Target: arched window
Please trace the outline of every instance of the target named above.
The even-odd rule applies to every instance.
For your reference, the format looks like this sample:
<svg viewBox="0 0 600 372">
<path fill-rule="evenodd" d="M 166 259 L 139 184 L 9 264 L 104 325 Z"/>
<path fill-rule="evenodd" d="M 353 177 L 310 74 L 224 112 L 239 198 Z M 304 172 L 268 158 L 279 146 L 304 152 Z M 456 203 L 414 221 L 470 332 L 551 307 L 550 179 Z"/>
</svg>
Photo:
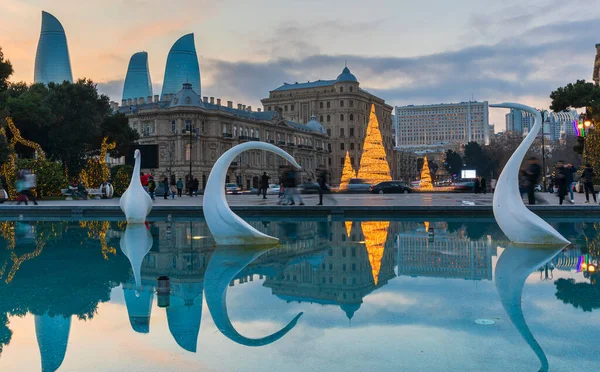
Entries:
<svg viewBox="0 0 600 372">
<path fill-rule="evenodd" d="M 320 120 L 321 124 L 323 121 L 323 117 L 324 116 L 320 115 Z"/>
<path fill-rule="evenodd" d="M 340 93 L 343 93 L 343 87 L 340 87 Z"/>
<path fill-rule="evenodd" d="M 327 122 L 330 122 L 331 120 L 331 119 L 330 115 L 327 115 Z"/>
<path fill-rule="evenodd" d="M 351 121 L 355 120 L 354 119 L 354 118 L 353 114 L 350 114 L 349 119 Z"/>
<path fill-rule="evenodd" d="M 344 114 L 340 114 L 340 121 L 344 121 Z"/>
</svg>

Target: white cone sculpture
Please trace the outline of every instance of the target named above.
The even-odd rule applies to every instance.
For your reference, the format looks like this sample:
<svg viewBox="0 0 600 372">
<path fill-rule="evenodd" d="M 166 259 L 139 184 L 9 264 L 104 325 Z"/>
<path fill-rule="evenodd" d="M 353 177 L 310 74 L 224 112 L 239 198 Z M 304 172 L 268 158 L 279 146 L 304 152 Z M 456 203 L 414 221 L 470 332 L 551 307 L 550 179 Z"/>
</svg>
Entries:
<svg viewBox="0 0 600 372">
<path fill-rule="evenodd" d="M 540 361 L 541 367 L 539 371 L 548 371 L 549 365 L 547 358 L 543 350 L 531 332 L 525 320 L 522 309 L 522 294 L 524 285 L 527 278 L 531 273 L 550 260 L 564 248 L 564 245 L 543 246 L 519 245 L 510 242 L 498 260 L 495 270 L 495 277 L 496 287 L 503 306 L 511 322 L 517 329 L 523 338 L 536 355 Z"/>
<path fill-rule="evenodd" d="M 153 203 L 149 195 L 144 189 L 141 183 L 140 177 L 141 159 L 141 155 L 140 151 L 136 149 L 134 154 L 135 164 L 129 187 L 127 189 L 120 198 L 120 208 L 126 216 L 127 223 L 132 224 L 140 224 L 144 223 L 152 208 Z"/>
<path fill-rule="evenodd" d="M 233 147 L 227 151 L 217 160 L 212 169 L 208 179 L 203 198 L 203 211 L 206 222 L 217 244 L 224 245 L 264 245 L 277 243 L 278 239 L 259 232 L 231 211 L 226 201 L 225 184 L 227 172 L 233 160 L 243 152 L 247 150 L 263 150 L 272 152 L 281 156 L 296 168 L 301 168 L 291 155 L 278 147 L 264 142 L 247 142 Z"/>
<path fill-rule="evenodd" d="M 292 329 L 297 323 L 298 319 L 302 316 L 302 312 L 298 314 L 281 330 L 266 337 L 258 339 L 251 339 L 241 335 L 233 326 L 228 315 L 226 299 L 227 291 L 229 285 L 242 270 L 252 262 L 272 248 L 240 246 L 217 246 L 209 262 L 205 275 L 205 285 L 204 290 L 206 302 L 210 313 L 216 326 L 223 335 L 235 342 L 242 345 L 255 347 L 267 345 L 280 339 Z"/>
<path fill-rule="evenodd" d="M 153 246 L 153 239 L 150 232 L 147 228 L 145 224 L 127 224 L 125 232 L 121 238 L 120 243 L 121 249 L 130 262 L 134 275 L 137 290 L 141 289 L 141 268 L 143 259 Z"/>
<path fill-rule="evenodd" d="M 518 180 L 521 164 L 527 152 L 537 135 L 542 124 L 541 114 L 536 109 L 517 103 L 490 104 L 490 107 L 511 108 L 526 111 L 534 116 L 535 122 L 529 133 L 510 158 L 499 177 L 493 196 L 493 212 L 497 223 L 509 240 L 516 243 L 545 245 L 560 244 L 567 244 L 571 243 L 546 222 L 527 208 L 524 204 L 519 191 Z"/>
</svg>

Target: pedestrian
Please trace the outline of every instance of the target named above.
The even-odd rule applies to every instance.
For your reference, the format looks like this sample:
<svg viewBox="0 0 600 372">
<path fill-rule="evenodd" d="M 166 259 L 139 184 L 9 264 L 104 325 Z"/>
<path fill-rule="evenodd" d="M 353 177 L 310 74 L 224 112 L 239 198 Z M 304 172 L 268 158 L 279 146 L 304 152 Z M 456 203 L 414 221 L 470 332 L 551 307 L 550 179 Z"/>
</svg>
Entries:
<svg viewBox="0 0 600 372">
<path fill-rule="evenodd" d="M 319 203 L 316 205 L 323 205 L 323 196 L 324 192 L 329 192 L 329 187 L 327 184 L 327 174 L 325 171 L 321 171 L 318 176 L 317 181 L 319 185 L 318 191 L 319 193 Z"/>
<path fill-rule="evenodd" d="M 481 190 L 485 196 L 487 189 L 487 187 L 486 180 L 482 175 L 480 178 L 480 186 Z"/>
<path fill-rule="evenodd" d="M 589 193 L 591 192 L 595 204 L 597 202 L 595 193 L 594 188 L 594 181 L 595 175 L 594 170 L 591 165 L 592 164 L 587 163 L 584 170 L 583 170 L 581 178 L 584 182 L 584 187 L 586 199 L 586 204 L 590 203 L 589 202 Z"/>
<path fill-rule="evenodd" d="M 199 180 L 196 178 L 194 178 L 193 183 L 193 187 L 194 195 L 197 196 L 199 192 Z"/>
<path fill-rule="evenodd" d="M 36 186 L 36 177 L 30 170 L 26 170 L 28 171 L 25 171 L 25 188 L 24 192 L 27 197 L 28 201 L 33 201 L 34 205 L 38 205 L 37 201 L 33 192 L 33 190 Z"/>
<path fill-rule="evenodd" d="M 266 196 L 269 185 L 270 176 L 268 176 L 266 172 L 264 172 L 261 178 L 261 187 L 262 191 L 263 199 L 267 199 Z"/>
<path fill-rule="evenodd" d="M 567 171 L 564 165 L 563 161 L 558 161 L 556 165 L 555 176 L 555 183 L 558 187 L 559 204 L 562 205 L 565 197 L 568 193 L 567 186 Z"/>
<path fill-rule="evenodd" d="M 534 205 L 536 200 L 535 199 L 535 187 L 540 177 L 541 171 L 541 167 L 535 157 L 530 157 L 528 160 L 528 166 L 525 171 L 525 184 L 528 197 L 528 201 L 530 205 Z"/>
<path fill-rule="evenodd" d="M 191 176 L 187 182 L 186 186 L 188 191 L 189 196 L 192 197 L 193 197 L 193 193 L 194 185 L 193 179 Z"/>
<path fill-rule="evenodd" d="M 301 196 L 297 186 L 298 182 L 298 177 L 297 172 L 293 169 L 290 168 L 290 172 L 289 170 L 291 180 L 292 188 L 292 206 L 294 203 L 294 199 L 298 199 L 299 205 L 304 205 L 303 200 Z"/>
<path fill-rule="evenodd" d="M 151 175 L 148 180 L 148 191 L 150 196 L 152 200 L 155 200 L 155 196 L 156 184 L 153 177 Z"/>
<path fill-rule="evenodd" d="M 474 181 L 474 183 L 473 190 L 475 194 L 478 194 L 480 190 L 480 182 L 479 177 L 476 177 Z"/>
<path fill-rule="evenodd" d="M 26 194 L 24 191 L 26 187 L 25 184 L 24 172 L 22 170 L 18 172 L 16 181 L 15 186 L 18 193 L 17 200 L 17 205 L 20 205 L 23 201 L 27 206 L 28 204 L 28 199 Z"/>
<path fill-rule="evenodd" d="M 184 186 L 183 182 L 181 178 L 179 178 L 176 185 L 177 189 L 177 193 L 178 197 L 182 197 L 183 186 Z"/>
<path fill-rule="evenodd" d="M 171 200 L 172 199 L 174 199 L 177 192 L 177 184 L 174 176 L 171 176 L 170 185 Z"/>
<path fill-rule="evenodd" d="M 573 189 L 574 177 L 574 173 L 578 172 L 577 171 L 577 168 L 576 168 L 571 164 L 567 164 L 565 165 L 566 171 L 566 180 L 568 188 L 570 195 L 570 203 L 574 205 L 574 193 Z"/>
<path fill-rule="evenodd" d="M 164 177 L 163 181 L 164 195 L 164 199 L 167 200 L 170 192 L 169 183 L 169 181 L 167 177 Z"/>
</svg>

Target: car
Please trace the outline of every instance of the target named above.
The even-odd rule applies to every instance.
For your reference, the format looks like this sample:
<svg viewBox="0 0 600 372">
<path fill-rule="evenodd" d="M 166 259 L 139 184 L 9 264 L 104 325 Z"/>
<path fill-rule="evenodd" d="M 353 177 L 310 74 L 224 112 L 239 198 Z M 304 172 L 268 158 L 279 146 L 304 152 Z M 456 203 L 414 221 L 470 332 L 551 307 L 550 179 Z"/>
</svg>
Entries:
<svg viewBox="0 0 600 372">
<path fill-rule="evenodd" d="M 455 182 L 453 185 L 455 193 L 456 192 L 473 192 L 474 190 L 474 183 L 473 181 L 469 181 L 467 182 Z"/>
<path fill-rule="evenodd" d="M 318 193 L 320 188 L 319 184 L 315 182 L 308 182 L 306 183 L 300 184 L 298 187 L 299 192 L 305 194 Z"/>
<path fill-rule="evenodd" d="M 267 194 L 272 195 L 278 195 L 280 191 L 280 186 L 276 184 L 270 184 L 267 190 Z"/>
<path fill-rule="evenodd" d="M 356 178 L 352 178 L 349 182 L 347 189 L 347 192 L 352 193 L 366 193 L 370 191 L 371 185 L 363 180 L 364 179 Z"/>
<path fill-rule="evenodd" d="M 406 183 L 399 181 L 384 181 L 386 182 L 381 182 L 375 185 L 371 186 L 370 192 L 375 193 L 381 194 L 388 193 L 409 193 L 413 191 Z"/>
<path fill-rule="evenodd" d="M 225 186 L 225 190 L 227 194 L 238 194 L 240 190 L 239 186 L 235 183 L 226 183 Z"/>
</svg>

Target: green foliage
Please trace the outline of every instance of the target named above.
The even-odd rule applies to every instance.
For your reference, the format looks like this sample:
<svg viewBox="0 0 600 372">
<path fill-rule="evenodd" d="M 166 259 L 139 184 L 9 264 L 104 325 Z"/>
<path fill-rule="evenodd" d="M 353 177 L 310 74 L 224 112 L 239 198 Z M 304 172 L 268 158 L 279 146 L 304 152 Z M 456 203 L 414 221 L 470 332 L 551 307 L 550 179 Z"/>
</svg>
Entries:
<svg viewBox="0 0 600 372">
<path fill-rule="evenodd" d="M 113 179 L 114 193 L 117 195 L 122 195 L 128 187 L 131 180 L 132 175 L 133 171 L 133 167 L 129 165 L 124 165 L 119 167 Z"/>
<path fill-rule="evenodd" d="M 460 176 L 463 165 L 463 161 L 459 153 L 452 150 L 447 150 L 445 156 L 444 168 L 451 174 L 455 174 Z"/>
<path fill-rule="evenodd" d="M 476 142 L 471 141 L 465 145 L 464 152 L 464 157 L 463 159 L 464 163 L 468 169 L 475 169 L 478 175 L 489 177 L 491 168 L 490 165 L 490 159 L 487 152 Z"/>
<path fill-rule="evenodd" d="M 508 131 L 492 138 L 489 145 L 486 148 L 486 153 L 488 154 L 488 158 L 491 176 L 493 178 L 498 177 L 511 156 L 523 140 L 522 134 L 514 131 Z"/>
<path fill-rule="evenodd" d="M 594 280 L 595 284 L 591 284 L 583 282 L 578 283 L 573 279 L 567 279 L 561 278 L 554 282 L 556 289 L 555 297 L 566 304 L 570 304 L 575 308 L 580 308 L 585 312 L 589 312 L 600 308 L 600 281 Z"/>
<path fill-rule="evenodd" d="M 577 80 L 576 83 L 569 83 L 567 86 L 558 88 L 549 95 L 552 100 L 550 108 L 556 112 L 564 111 L 570 108 L 577 108 L 586 107 L 588 116 L 595 121 L 600 121 L 600 86 L 597 86 L 593 83 L 582 80 Z"/>
<path fill-rule="evenodd" d="M 11 150 L 7 139 L 4 135 L 0 135 L 0 165 L 3 164 L 9 160 L 11 153 L 12 155 L 12 150 Z"/>
<path fill-rule="evenodd" d="M 129 126 L 127 116 L 120 113 L 115 113 L 105 118 L 102 124 L 102 137 L 108 137 L 108 142 L 114 142 L 116 145 L 115 149 L 110 151 L 110 155 L 116 158 L 127 155 L 131 147 L 139 138 L 139 134 Z"/>
<path fill-rule="evenodd" d="M 0 92 L 4 91 L 7 89 L 8 85 L 8 78 L 12 75 L 13 71 L 13 68 L 11 63 L 10 60 L 6 60 L 4 59 L 4 55 L 2 51 L 2 48 L 0 46 Z"/>
<path fill-rule="evenodd" d="M 55 196 L 61 195 L 61 188 L 66 188 L 69 184 L 62 165 L 60 162 L 49 160 L 44 161 L 35 159 L 19 159 L 17 162 L 17 169 L 31 169 L 36 176 L 37 185 L 36 189 L 38 197 Z"/>
<path fill-rule="evenodd" d="M 585 138 L 584 163 L 590 163 L 594 169 L 596 173 L 600 172 L 600 132 L 596 130 L 589 133 Z"/>
</svg>

